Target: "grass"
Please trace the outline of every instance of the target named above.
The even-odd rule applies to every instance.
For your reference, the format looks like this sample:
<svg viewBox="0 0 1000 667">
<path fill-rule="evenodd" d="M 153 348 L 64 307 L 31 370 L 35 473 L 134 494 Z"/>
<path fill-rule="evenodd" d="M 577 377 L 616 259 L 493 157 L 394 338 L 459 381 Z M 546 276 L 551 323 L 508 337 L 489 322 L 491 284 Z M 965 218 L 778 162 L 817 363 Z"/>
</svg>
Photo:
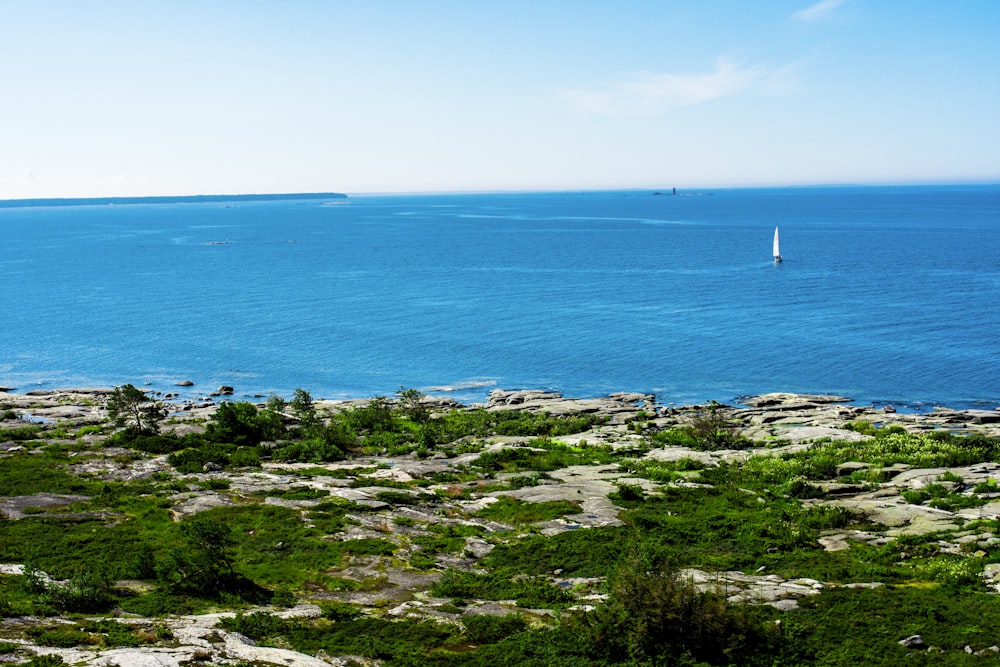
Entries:
<svg viewBox="0 0 1000 667">
<path fill-rule="evenodd" d="M 142 581 L 142 591 L 111 588 L 107 612 L 153 616 L 227 609 L 241 612 L 225 625 L 263 643 L 382 661 L 384 665 L 593 664 L 654 664 L 622 653 L 623 638 L 642 646 L 644 623 L 660 628 L 681 603 L 728 642 L 724 625 L 736 617 L 749 639 L 732 642 L 732 654 L 711 654 L 712 665 L 971 664 L 989 659 L 965 654 L 965 644 L 979 651 L 995 643 L 1000 603 L 985 592 L 979 573 L 1000 556 L 974 539 L 958 548 L 955 531 L 900 537 L 878 546 L 859 543 L 836 553 L 822 550 L 817 539 L 826 532 L 857 528 L 875 534 L 885 530 L 858 513 L 823 504 L 819 481 L 855 482 L 875 488 L 887 466 L 955 467 L 1000 459 L 997 439 L 918 433 L 857 422 L 853 429 L 872 437 L 862 442 L 825 441 L 791 455 L 752 455 L 744 462 L 708 467 L 691 458 L 668 462 L 640 458 L 648 448 L 696 442 L 703 450 L 748 444 L 731 438 L 730 424 L 708 412 L 702 429 L 656 430 L 645 416 L 633 423 L 632 437 L 647 433 L 646 441 L 620 452 L 588 444 L 578 435 L 601 420 L 473 410 L 437 413 L 376 403 L 371 409 L 344 412 L 343 421 L 358 438 L 355 450 L 345 443 L 348 461 L 329 467 L 281 467 L 282 486 L 246 493 L 237 478 L 200 475 L 204 459 L 218 454 L 221 465 L 252 464 L 270 448 L 208 441 L 200 436 L 126 438 L 99 424 L 78 429 L 30 427 L 0 430 L 25 448 L 0 456 L 0 495 L 77 494 L 85 499 L 61 507 L 29 502 L 24 519 L 0 521 L 0 562 L 27 563 L 60 579 L 85 583 L 107 577 Z M 71 601 L 54 588 L 40 594 L 24 576 L 0 576 L 0 616 L 67 616 L 72 623 L 38 622 L 33 630 L 10 631 L 48 646 L 136 647 L 165 640 L 152 624 L 138 629 L 110 618 L 85 620 L 68 612 Z M 793 611 L 730 609 L 716 600 L 701 599 L 657 574 L 686 567 L 818 579 L 831 585 Z M 576 465 L 599 465 L 622 473 L 610 495 L 623 524 L 540 535 L 536 524 L 581 512 L 580 504 L 564 500 L 531 503 L 503 493 L 556 480 L 547 473 Z M 198 563 L 176 558 L 192 520 L 225 527 L 225 551 L 236 572 L 227 585 L 215 591 L 171 590 L 166 565 Z M 454 622 L 384 618 L 392 594 L 379 604 L 370 601 L 394 587 L 388 567 L 440 572 L 427 594 L 450 601 L 425 605 L 453 615 Z M 159 472 L 146 479 L 119 481 L 75 474 L 73 465 L 99 457 L 101 445 L 132 446 L 118 464 L 171 453 L 178 468 L 198 475 Z M 953 471 L 930 485 L 902 492 L 903 500 L 949 510 L 976 506 L 999 491 L 995 480 L 969 486 Z M 428 459 L 431 470 L 421 479 L 398 481 L 373 475 L 384 467 L 353 456 L 382 451 Z M 210 509 L 177 521 L 174 504 L 209 490 L 236 504 Z M 610 596 L 591 613 L 574 612 L 578 594 L 555 578 L 597 578 L 586 590 Z M 322 617 L 287 621 L 254 607 L 259 604 L 287 605 L 322 601 Z M 313 486 L 336 480 L 390 505 L 352 503 Z M 897 640 L 919 633 L 942 654 L 907 652 Z M 996 521 L 968 521 L 961 532 L 989 537 L 999 530 Z M 531 438 L 523 445 L 484 449 L 496 434 Z M 497 616 L 477 614 L 478 600 L 505 605 L 516 613 Z M 838 479 L 836 466 L 849 461 L 866 462 L 871 468 Z M 292 427 L 281 433 L 282 445 L 320 437 Z M 837 584 L 878 581 L 886 585 L 874 590 L 843 588 Z M 471 453 L 463 465 L 434 468 L 441 459 Z M 311 501 L 293 509 L 263 502 L 268 499 Z M 344 531 L 361 523 L 366 531 L 360 539 L 344 539 Z M 626 591 L 651 595 L 630 607 L 622 596 Z M 506 524 L 510 530 L 488 532 L 483 522 Z M 638 563 L 631 579 L 620 574 L 627 563 Z M 88 440 L 51 442 L 72 432 Z M 663 664 L 698 664 L 691 656 Z M 533 609 L 553 610 L 553 616 L 533 614 Z M 484 507 L 485 493 L 499 498 Z M 365 595 L 367 607 L 350 603 Z"/>
<path fill-rule="evenodd" d="M 576 514 L 581 511 L 579 503 L 564 500 L 535 502 L 527 502 L 508 496 L 501 496 L 498 500 L 474 514 L 477 517 L 513 525 L 519 525 L 535 523 L 552 520 L 568 514 Z"/>
</svg>

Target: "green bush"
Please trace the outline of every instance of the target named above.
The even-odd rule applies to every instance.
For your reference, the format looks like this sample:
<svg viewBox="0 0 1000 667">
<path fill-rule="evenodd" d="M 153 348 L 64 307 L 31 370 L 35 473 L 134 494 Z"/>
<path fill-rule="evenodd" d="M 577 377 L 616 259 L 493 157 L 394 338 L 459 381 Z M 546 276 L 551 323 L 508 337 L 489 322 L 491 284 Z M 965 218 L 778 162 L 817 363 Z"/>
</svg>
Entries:
<svg viewBox="0 0 1000 667">
<path fill-rule="evenodd" d="M 652 569 L 634 546 L 618 566 L 610 579 L 607 604 L 583 618 L 580 635 L 592 658 L 618 662 L 630 661 L 634 664 L 677 664 L 706 663 L 713 665 L 739 664 L 750 654 L 769 642 L 777 643 L 777 631 L 769 634 L 764 624 L 756 620 L 748 607 L 730 604 L 724 594 L 698 590 L 692 581 L 673 569 L 662 567 Z"/>
<path fill-rule="evenodd" d="M 259 467 L 261 463 L 260 455 L 255 447 L 242 446 L 238 448 L 229 455 L 229 462 L 231 466 L 239 468 L 246 467 Z"/>
<path fill-rule="evenodd" d="M 27 663 L 23 663 L 24 667 L 61 667 L 67 664 L 61 656 L 54 654 L 48 654 L 44 655 L 37 655 L 31 658 Z"/>
<path fill-rule="evenodd" d="M 112 580 L 106 571 L 88 569 L 79 572 L 75 575 L 65 584 L 49 584 L 41 597 L 42 603 L 50 604 L 65 611 L 87 613 L 106 611 L 111 607 L 115 600 L 111 590 Z"/>
<path fill-rule="evenodd" d="M 235 616 L 221 619 L 217 625 L 222 628 L 231 632 L 236 632 L 246 636 L 253 640 L 258 642 L 272 638 L 279 637 L 288 631 L 293 623 L 273 614 L 261 611 L 256 611 L 249 614 L 237 612 Z"/>
<path fill-rule="evenodd" d="M 647 496 L 641 486 L 635 484 L 631 484 L 623 482 L 616 482 L 616 491 L 610 493 L 609 496 L 612 500 L 635 501 L 641 501 Z"/>
<path fill-rule="evenodd" d="M 875 426 L 870 422 L 866 420 L 858 420 L 850 422 L 843 425 L 843 429 L 866 435 L 874 436 L 877 430 Z"/>
<path fill-rule="evenodd" d="M 202 440 L 201 436 L 192 434 L 182 438 L 172 434 L 142 434 L 130 429 L 115 434 L 107 440 L 107 445 L 125 447 L 153 454 L 169 454 L 190 447 L 195 447 L 201 444 Z"/>
<path fill-rule="evenodd" d="M 69 648 L 94 644 L 97 640 L 88 633 L 74 627 L 42 627 L 29 628 L 27 633 L 38 645 L 60 648 Z"/>
<path fill-rule="evenodd" d="M 524 631 L 528 627 L 526 622 L 519 614 L 509 614 L 502 616 L 479 614 L 471 614 L 463 617 L 462 622 L 465 631 L 465 635 L 470 641 L 483 644 L 494 643 L 514 634 Z"/>
<path fill-rule="evenodd" d="M 357 555 L 390 556 L 396 551 L 396 544 L 386 540 L 375 538 L 358 538 L 345 541 L 341 543 L 343 549 L 349 553 Z"/>
<path fill-rule="evenodd" d="M 257 446 L 262 440 L 280 437 L 284 432 L 284 424 L 282 416 L 268 410 L 259 411 L 255 405 L 244 401 L 238 402 L 224 401 L 218 406 L 206 428 L 205 437 L 211 441 L 246 446 Z"/>
<path fill-rule="evenodd" d="M 271 604 L 278 607 L 288 608 L 293 607 L 298 604 L 298 600 L 294 594 L 286 587 L 283 586 L 274 591 L 271 597 Z"/>
<path fill-rule="evenodd" d="M 353 604 L 335 601 L 321 603 L 320 606 L 322 616 L 327 619 L 338 622 L 354 620 L 362 615 L 362 611 L 358 606 Z"/>
<path fill-rule="evenodd" d="M 561 608 L 573 602 L 574 598 L 570 593 L 542 578 L 522 578 L 511 580 L 504 573 L 498 572 L 479 574 L 450 569 L 442 575 L 440 580 L 431 587 L 431 594 L 437 597 L 472 599 L 503 600 L 514 599 L 518 606 L 532 608 Z"/>
<path fill-rule="evenodd" d="M 34 425 L 20 427 L 0 429 L 0 441 L 24 441 L 37 439 L 43 436 L 43 431 L 42 426 Z"/>
<path fill-rule="evenodd" d="M 167 461 L 180 472 L 187 473 L 198 473 L 203 471 L 206 463 L 214 463 L 223 467 L 229 466 L 231 462 L 230 455 L 235 448 L 221 444 L 207 443 L 199 447 L 185 449 L 171 453 L 168 457 Z"/>
</svg>

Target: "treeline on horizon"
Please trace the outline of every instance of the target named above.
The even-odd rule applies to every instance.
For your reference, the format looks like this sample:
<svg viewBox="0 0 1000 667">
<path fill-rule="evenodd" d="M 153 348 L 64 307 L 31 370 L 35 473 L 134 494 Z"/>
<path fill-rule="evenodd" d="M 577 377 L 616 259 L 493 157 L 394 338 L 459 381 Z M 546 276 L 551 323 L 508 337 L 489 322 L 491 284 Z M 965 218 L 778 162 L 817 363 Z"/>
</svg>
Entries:
<svg viewBox="0 0 1000 667">
<path fill-rule="evenodd" d="M 158 204 L 187 203 L 216 203 L 236 201 L 266 201 L 311 199 L 347 199 L 347 194 L 328 192 L 326 193 L 308 193 L 208 195 L 162 196 L 79 198 L 48 198 L 0 200 L 0 208 L 97 205 Z"/>
</svg>

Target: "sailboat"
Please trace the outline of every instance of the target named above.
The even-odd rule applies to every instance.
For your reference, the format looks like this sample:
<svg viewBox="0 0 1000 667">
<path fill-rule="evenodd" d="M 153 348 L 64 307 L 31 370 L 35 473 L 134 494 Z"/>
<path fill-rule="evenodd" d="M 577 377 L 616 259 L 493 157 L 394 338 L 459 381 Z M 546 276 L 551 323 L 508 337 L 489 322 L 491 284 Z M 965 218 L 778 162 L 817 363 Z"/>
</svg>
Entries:
<svg viewBox="0 0 1000 667">
<path fill-rule="evenodd" d="M 779 238 L 778 227 L 775 228 L 773 243 L 773 255 L 775 264 L 782 262 L 782 258 L 780 254 L 779 243 Z"/>
</svg>

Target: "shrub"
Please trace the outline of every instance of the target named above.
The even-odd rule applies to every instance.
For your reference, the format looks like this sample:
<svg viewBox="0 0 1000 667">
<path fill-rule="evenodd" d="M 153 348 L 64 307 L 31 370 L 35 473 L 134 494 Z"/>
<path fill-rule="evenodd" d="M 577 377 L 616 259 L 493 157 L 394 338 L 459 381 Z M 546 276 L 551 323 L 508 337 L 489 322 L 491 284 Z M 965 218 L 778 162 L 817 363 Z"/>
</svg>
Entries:
<svg viewBox="0 0 1000 667">
<path fill-rule="evenodd" d="M 533 608 L 557 608 L 565 606 L 575 600 L 570 593 L 552 584 L 545 578 L 520 578 L 512 580 L 506 574 L 499 572 L 480 574 L 449 569 L 442 576 L 440 580 L 431 587 L 431 594 L 437 597 L 447 597 L 467 599 L 504 600 L 514 599 L 519 606 Z"/>
<path fill-rule="evenodd" d="M 974 493 L 981 494 L 988 494 L 1000 492 L 1000 487 L 994 479 L 989 479 L 985 482 L 978 483 L 973 489 Z"/>
<path fill-rule="evenodd" d="M 346 552 L 357 555 L 389 556 L 393 554 L 396 548 L 394 544 L 386 540 L 375 538 L 360 538 L 343 541 L 342 546 Z"/>
<path fill-rule="evenodd" d="M 42 435 L 42 427 L 35 425 L 28 426 L 0 429 L 0 441 L 23 441 L 37 439 Z"/>
<path fill-rule="evenodd" d="M 843 429 L 866 435 L 874 436 L 877 429 L 872 423 L 866 420 L 857 420 L 844 424 Z"/>
<path fill-rule="evenodd" d="M 278 607 L 288 608 L 293 607 L 298 603 L 296 596 L 286 587 L 280 587 L 271 595 L 271 604 Z"/>
<path fill-rule="evenodd" d="M 23 663 L 25 667 L 60 667 L 67 664 L 61 656 L 54 654 L 48 654 L 44 655 L 37 655 L 31 658 L 27 663 Z"/>
<path fill-rule="evenodd" d="M 591 654 L 614 662 L 628 660 L 636 664 L 686 664 L 693 661 L 721 664 L 739 663 L 748 649 L 761 643 L 765 636 L 763 627 L 753 621 L 746 607 L 730 604 L 724 594 L 698 590 L 692 581 L 669 567 L 650 569 L 637 548 L 633 548 L 618 565 L 610 580 L 607 604 L 583 619 L 581 635 Z"/>
<path fill-rule="evenodd" d="M 231 632 L 236 632 L 244 635 L 258 642 L 266 639 L 280 636 L 288 631 L 291 623 L 273 614 L 267 612 L 258 611 L 248 614 L 237 612 L 234 617 L 220 619 L 218 626 Z"/>
<path fill-rule="evenodd" d="M 609 496 L 612 500 L 637 501 L 644 500 L 646 495 L 641 486 L 633 484 L 629 484 L 624 482 L 616 482 L 616 491 L 610 493 Z"/>
<path fill-rule="evenodd" d="M 389 429 L 392 423 L 392 412 L 390 403 L 385 396 L 375 396 L 366 405 L 353 408 L 342 413 L 343 418 L 351 429 L 357 432 L 365 432 L 372 433 Z"/>
<path fill-rule="evenodd" d="M 66 611 L 83 613 L 105 611 L 113 604 L 114 598 L 111 592 L 112 579 L 106 571 L 88 569 L 80 571 L 65 584 L 51 584 L 46 587 L 45 593 L 41 596 L 41 600 L 45 603 Z"/>
<path fill-rule="evenodd" d="M 217 442 L 223 442 L 235 444 L 258 444 L 263 437 L 262 430 L 258 423 L 258 411 L 255 405 L 244 401 L 239 402 L 223 401 L 212 415 L 210 423 L 207 425 L 205 434 L 208 439 Z"/>
<path fill-rule="evenodd" d="M 89 633 L 84 632 L 75 627 L 68 628 L 64 627 L 36 627 L 30 629 L 27 634 L 32 637 L 38 645 L 62 648 L 70 648 L 94 643 L 94 640 Z"/>
<path fill-rule="evenodd" d="M 297 442 L 287 443 L 274 450 L 273 458 L 280 461 L 295 462 L 316 463 L 338 461 L 346 458 L 345 451 L 338 443 L 336 425 L 323 430 L 322 435 Z M 334 436 L 327 440 L 328 433 Z M 350 441 L 353 446 L 354 440 L 351 436 Z"/>
<path fill-rule="evenodd" d="M 230 456 L 232 448 L 221 444 L 207 443 L 203 446 L 185 449 L 171 453 L 168 457 L 168 462 L 176 468 L 179 472 L 190 473 L 202 472 L 206 463 L 212 462 L 224 467 L 230 465 L 231 461 Z"/>
<path fill-rule="evenodd" d="M 691 423 L 690 432 L 695 441 L 695 448 L 703 450 L 740 449 L 748 447 L 752 444 L 749 440 L 740 435 L 742 428 L 739 423 L 729 418 L 726 414 L 726 406 L 713 401 Z"/>
<path fill-rule="evenodd" d="M 479 614 L 463 616 L 462 622 L 465 630 L 465 636 L 472 642 L 488 644 L 499 641 L 511 635 L 524 631 L 527 627 L 526 621 L 518 614 L 509 614 L 502 616 Z"/>
<path fill-rule="evenodd" d="M 361 610 L 358 606 L 353 604 L 335 601 L 320 603 L 321 614 L 325 618 L 334 621 L 348 621 L 353 620 L 361 616 Z"/>
<path fill-rule="evenodd" d="M 171 434 L 142 434 L 127 430 L 116 434 L 109 439 L 108 444 L 126 447 L 153 454 L 169 454 L 198 444 L 198 438 L 179 438 Z"/>
<path fill-rule="evenodd" d="M 230 465 L 234 467 L 259 467 L 261 462 L 259 453 L 256 448 L 244 446 L 238 448 L 230 454 L 229 461 Z"/>
</svg>

